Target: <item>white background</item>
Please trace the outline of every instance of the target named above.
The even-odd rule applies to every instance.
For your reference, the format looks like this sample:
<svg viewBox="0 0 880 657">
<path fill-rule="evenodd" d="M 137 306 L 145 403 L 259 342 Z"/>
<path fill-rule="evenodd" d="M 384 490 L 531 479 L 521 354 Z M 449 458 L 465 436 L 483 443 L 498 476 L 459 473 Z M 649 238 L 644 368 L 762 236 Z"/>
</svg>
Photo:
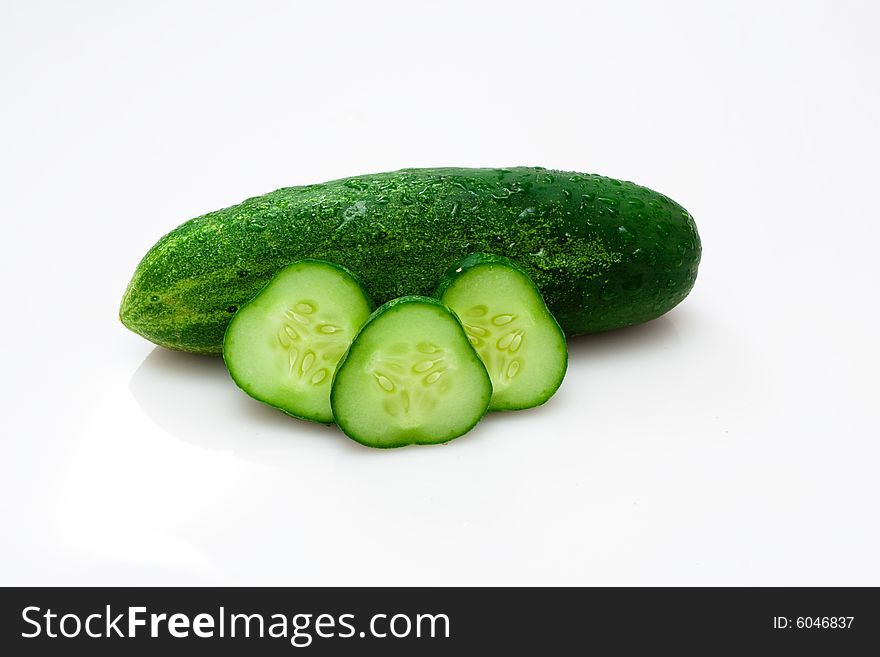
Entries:
<svg viewBox="0 0 880 657">
<path fill-rule="evenodd" d="M 0 475 L 0 584 L 17 584 L 581 584 L 880 585 L 878 378 L 879 117 L 877 11 L 871 2 L 634 3 L 630 2 L 32 2 L 4 0 L 0 14 L 0 138 L 2 471 Z M 488 416 L 472 433 L 446 446 L 371 452 L 329 428 L 293 420 L 248 398 L 231 383 L 220 360 L 165 352 L 124 329 L 116 319 L 119 299 L 140 257 L 162 234 L 191 217 L 276 188 L 410 166 L 541 166 L 628 178 L 663 192 L 692 211 L 704 242 L 703 264 L 692 296 L 667 316 L 640 327 L 571 341 L 570 370 L 559 394 L 540 410 Z"/>
</svg>

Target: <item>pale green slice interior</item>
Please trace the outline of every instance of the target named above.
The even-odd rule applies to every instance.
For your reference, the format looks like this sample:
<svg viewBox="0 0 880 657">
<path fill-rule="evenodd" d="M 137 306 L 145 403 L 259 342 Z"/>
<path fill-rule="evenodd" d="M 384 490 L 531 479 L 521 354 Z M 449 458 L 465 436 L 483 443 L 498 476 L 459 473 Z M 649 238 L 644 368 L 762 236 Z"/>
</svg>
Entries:
<svg viewBox="0 0 880 657">
<path fill-rule="evenodd" d="M 462 271 L 445 289 L 440 300 L 456 312 L 470 341 L 480 356 L 492 380 L 494 390 L 489 410 L 517 410 L 540 405 L 550 398 L 562 382 L 567 366 L 567 348 L 565 336 L 547 308 L 539 291 L 528 276 L 515 268 L 496 262 L 477 265 Z"/>
<path fill-rule="evenodd" d="M 329 400 L 331 383 L 337 365 L 357 332 L 369 316 L 372 305 L 358 282 L 347 271 L 330 263 L 314 260 L 303 260 L 282 269 L 261 292 L 235 315 L 226 332 L 223 354 L 230 373 L 238 386 L 251 396 L 295 416 L 325 423 L 333 423 Z"/>
<path fill-rule="evenodd" d="M 435 300 L 422 297 L 405 297 L 380 308 L 359 334 L 337 372 L 332 392 L 332 405 L 337 424 L 352 438 L 371 447 L 396 447 L 411 444 L 430 444 L 447 442 L 469 431 L 485 413 L 491 394 L 491 384 L 485 369 L 453 314 Z"/>
</svg>

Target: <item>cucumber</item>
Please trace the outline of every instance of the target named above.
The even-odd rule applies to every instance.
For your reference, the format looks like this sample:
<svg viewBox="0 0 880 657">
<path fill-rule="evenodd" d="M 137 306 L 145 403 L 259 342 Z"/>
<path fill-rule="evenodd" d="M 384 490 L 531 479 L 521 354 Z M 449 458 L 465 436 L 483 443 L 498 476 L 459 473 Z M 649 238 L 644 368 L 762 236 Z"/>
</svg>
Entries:
<svg viewBox="0 0 880 657">
<path fill-rule="evenodd" d="M 329 424 L 334 421 L 330 406 L 330 389 L 335 368 L 357 332 L 369 316 L 372 308 L 369 298 L 356 278 L 344 268 L 325 261 L 305 259 L 282 268 L 261 291 L 235 314 L 226 331 L 223 349 L 223 356 L 230 374 L 237 385 L 249 395 L 294 416 Z"/>
<path fill-rule="evenodd" d="M 563 380 L 567 366 L 567 349 L 565 336 L 545 304 L 539 290 L 525 272 L 505 257 L 485 254 L 472 254 L 454 265 L 441 279 L 436 296 L 458 316 L 469 339 L 481 358 L 492 380 L 493 392 L 489 410 L 520 410 L 543 404 L 556 392 Z"/>
<path fill-rule="evenodd" d="M 486 412 L 492 393 L 490 378 L 454 314 L 436 299 L 419 296 L 406 296 L 389 302 L 377 309 L 361 330 L 338 366 L 331 391 L 330 402 L 337 425 L 352 439 L 370 447 L 388 448 L 416 444 L 431 444 L 447 442 L 468 432 Z"/>
<path fill-rule="evenodd" d="M 509 169 L 414 169 L 355 177 L 322 184 L 282 189 L 188 221 L 159 240 L 138 265 L 120 306 L 120 318 L 127 327 L 161 346 L 201 353 L 219 353 L 225 328 L 237 308 L 250 300 L 282 265 L 306 257 L 329 260 L 347 267 L 361 278 L 378 304 L 406 294 L 431 295 L 441 274 L 454 262 L 473 252 L 497 253 L 515 260 L 539 287 L 550 310 L 568 336 L 607 330 L 653 319 L 675 306 L 688 294 L 695 280 L 702 247 L 689 212 L 665 196 L 634 184 L 596 175 L 521 167 Z"/>
</svg>

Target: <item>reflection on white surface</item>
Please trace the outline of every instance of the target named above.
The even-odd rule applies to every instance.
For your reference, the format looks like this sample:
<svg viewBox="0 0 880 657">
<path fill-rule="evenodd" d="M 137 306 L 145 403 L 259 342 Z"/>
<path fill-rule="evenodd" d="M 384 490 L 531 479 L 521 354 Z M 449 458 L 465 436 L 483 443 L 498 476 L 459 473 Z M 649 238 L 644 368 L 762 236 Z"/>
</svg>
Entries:
<svg viewBox="0 0 880 657">
<path fill-rule="evenodd" d="M 673 349 L 679 340 L 675 322 L 670 318 L 676 316 L 681 317 L 682 309 L 678 309 L 675 315 L 665 315 L 655 320 L 640 325 L 603 333 L 576 337 L 568 340 L 569 357 L 571 366 L 580 367 L 586 362 L 593 363 L 601 360 L 623 356 L 627 358 L 636 357 L 646 352 L 658 352 Z"/>
<path fill-rule="evenodd" d="M 859 507 L 840 507 L 817 528 L 813 514 L 840 499 L 871 499 L 872 444 L 854 415 L 833 419 L 851 425 L 830 450 L 821 433 L 829 419 L 823 410 L 852 397 L 854 389 L 837 377 L 839 399 L 824 391 L 828 406 L 801 403 L 815 390 L 813 380 L 790 377 L 802 354 L 765 346 L 686 305 L 658 320 L 625 330 L 570 340 L 570 367 L 560 392 L 545 406 L 527 411 L 490 414 L 470 433 L 444 446 L 370 450 L 350 441 L 334 428 L 296 420 L 246 397 L 229 379 L 221 360 L 152 349 L 143 360 L 100 358 L 70 395 L 61 424 L 45 414 L 24 417 L 15 427 L 37 427 L 36 439 L 21 445 L 27 467 L 12 470 L 3 483 L 11 489 L 35 491 L 14 508 L 14 526 L 31 527 L 19 535 L 13 582 L 143 584 L 610 584 L 615 583 L 792 582 L 803 572 L 828 573 L 814 556 L 846 548 L 854 563 L 865 564 L 874 547 L 872 526 L 857 522 Z M 814 353 L 813 362 L 832 373 L 838 367 L 828 354 Z M 833 581 L 851 581 L 862 569 L 848 565 Z M 819 463 L 824 471 L 846 474 L 831 481 L 814 476 Z M 793 545 L 809 545 L 812 552 L 791 560 Z M 119 330 L 116 344 L 140 344 Z M 856 452 L 867 456 L 855 462 L 846 455 Z M 81 352 L 93 365 L 95 352 Z M 774 509 L 789 506 L 782 518 Z"/>
<path fill-rule="evenodd" d="M 214 450 L 231 450 L 236 456 L 259 463 L 274 464 L 277 458 L 272 451 L 279 437 L 298 449 L 365 449 L 342 436 L 335 428 L 296 419 L 249 397 L 235 386 L 221 358 L 182 353 L 156 347 L 149 354 L 131 378 L 129 388 L 135 400 L 159 427 L 173 436 L 191 444 Z"/>
<path fill-rule="evenodd" d="M 406 582 L 417 573 L 431 582 L 472 581 L 478 571 L 489 581 L 543 576 L 556 579 L 581 560 L 576 546 L 590 539 L 594 503 L 610 509 L 630 502 L 611 489 L 601 493 L 606 450 L 622 436 L 619 430 L 602 429 L 618 415 L 605 398 L 618 396 L 619 381 L 630 379 L 626 389 L 638 395 L 638 373 L 678 345 L 677 328 L 668 317 L 643 326 L 571 340 L 569 373 L 559 393 L 543 407 L 521 412 L 490 414 L 470 433 L 446 445 L 371 451 L 347 439 L 336 429 L 298 420 L 252 400 L 234 386 L 220 359 L 153 349 L 131 378 L 130 393 L 153 423 L 183 444 L 232 455 L 234 461 L 200 466 L 197 453 L 186 458 L 198 471 L 191 475 L 197 482 L 222 463 L 227 482 L 218 500 L 222 507 L 192 511 L 208 520 L 203 529 L 175 531 L 173 540 L 191 537 L 189 550 L 216 564 L 219 581 L 266 581 L 271 563 L 278 583 Z M 235 562 L 239 553 L 261 554 L 259 561 Z M 219 533 L 226 537 L 221 545 L 208 538 Z M 187 506 L 201 503 L 183 498 L 175 503 Z M 605 385 L 590 392 L 589 381 Z M 359 558 L 349 556 L 355 544 Z"/>
<path fill-rule="evenodd" d="M 231 451 L 236 457 L 268 465 L 279 465 L 279 447 L 286 450 L 321 449 L 335 453 L 341 450 L 350 450 L 356 454 L 379 453 L 346 438 L 336 427 L 300 420 L 250 398 L 235 386 L 225 368 L 222 358 L 183 353 L 155 347 L 132 376 L 129 388 L 133 397 L 145 412 L 161 429 L 185 442 L 212 450 Z M 659 354 L 677 341 L 676 327 L 666 316 L 652 322 L 617 331 L 569 340 L 569 367 L 572 373 L 585 364 L 615 358 L 639 358 L 652 350 Z M 515 414 L 535 417 L 555 412 L 568 387 L 564 382 L 558 394 L 543 406 Z M 479 440 L 482 425 L 503 414 L 490 414 L 471 432 L 459 440 Z M 403 451 L 430 450 L 431 446 L 410 446 Z"/>
</svg>

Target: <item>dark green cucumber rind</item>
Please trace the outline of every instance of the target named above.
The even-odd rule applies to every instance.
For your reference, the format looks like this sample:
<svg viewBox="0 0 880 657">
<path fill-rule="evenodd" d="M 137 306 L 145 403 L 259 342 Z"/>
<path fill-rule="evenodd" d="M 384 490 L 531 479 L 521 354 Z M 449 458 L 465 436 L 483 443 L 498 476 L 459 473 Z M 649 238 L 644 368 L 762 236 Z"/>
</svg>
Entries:
<svg viewBox="0 0 880 657">
<path fill-rule="evenodd" d="M 283 264 L 308 256 L 340 263 L 361 276 L 378 304 L 405 294 L 430 294 L 448 265 L 474 251 L 498 253 L 516 261 L 539 287 L 550 309 L 568 336 L 597 332 L 650 320 L 670 310 L 688 294 L 696 277 L 701 248 L 693 219 L 683 208 L 665 196 L 634 184 L 600 176 L 523 167 L 510 169 L 415 169 L 354 177 L 316 185 L 282 189 L 188 221 L 161 239 L 142 259 L 122 300 L 119 317 L 127 327 L 162 346 L 202 353 L 220 352 L 224 328 L 238 307 L 246 303 Z"/>
<path fill-rule="evenodd" d="M 272 282 L 290 269 L 304 263 L 318 264 L 338 271 L 350 277 L 357 285 L 370 307 L 374 307 L 370 296 L 363 285 L 362 281 L 352 272 L 340 265 L 327 261 L 311 258 L 304 258 L 284 266 L 272 276 L 266 284 L 247 302 L 235 313 L 226 328 L 224 335 L 224 345 L 239 313 L 259 298 L 261 292 L 271 286 Z M 266 401 L 252 394 L 248 387 L 236 374 L 235 367 L 226 356 L 224 349 L 222 355 L 227 369 L 236 386 L 252 398 L 295 418 L 315 422 L 329 426 L 334 424 L 333 420 L 320 419 L 295 413 L 279 406 Z"/>
<path fill-rule="evenodd" d="M 525 271 L 514 262 L 508 258 L 494 254 L 475 253 L 467 256 L 447 269 L 439 281 L 435 295 L 442 302 L 443 294 L 453 282 L 465 273 L 477 267 L 495 265 L 505 266 L 521 274 L 524 278 L 523 283 L 532 287 L 543 307 L 548 319 L 560 332 L 564 337 L 564 333 L 544 301 L 540 291 Z M 491 411 L 508 411 L 523 410 L 543 405 L 554 395 L 561 385 L 567 372 L 568 360 L 568 353 L 563 339 L 564 361 L 558 380 L 552 386 L 548 388 L 545 395 L 537 403 L 521 406 L 511 404 L 493 407 Z"/>
<path fill-rule="evenodd" d="M 340 360 L 335 371 L 331 387 L 330 403 L 335 415 L 335 407 L 339 404 L 336 400 L 336 379 L 344 364 L 353 350 L 357 348 L 358 339 L 364 332 L 368 330 L 375 319 L 395 310 L 404 305 L 415 302 L 434 305 L 449 313 L 459 327 L 463 342 L 471 352 L 471 356 L 484 372 L 488 390 L 485 401 L 485 407 L 483 413 L 464 431 L 455 436 L 442 440 L 422 441 L 376 444 L 347 431 L 344 422 L 339 422 L 337 417 L 337 425 L 351 439 L 367 447 L 382 449 L 403 447 L 414 444 L 421 445 L 441 444 L 449 442 L 470 432 L 479 422 L 487 411 L 491 398 L 492 384 L 488 373 L 483 366 L 480 357 L 470 344 L 454 312 L 435 298 L 417 295 L 406 295 L 387 302 L 375 310 L 357 334 L 346 352 Z"/>
</svg>

